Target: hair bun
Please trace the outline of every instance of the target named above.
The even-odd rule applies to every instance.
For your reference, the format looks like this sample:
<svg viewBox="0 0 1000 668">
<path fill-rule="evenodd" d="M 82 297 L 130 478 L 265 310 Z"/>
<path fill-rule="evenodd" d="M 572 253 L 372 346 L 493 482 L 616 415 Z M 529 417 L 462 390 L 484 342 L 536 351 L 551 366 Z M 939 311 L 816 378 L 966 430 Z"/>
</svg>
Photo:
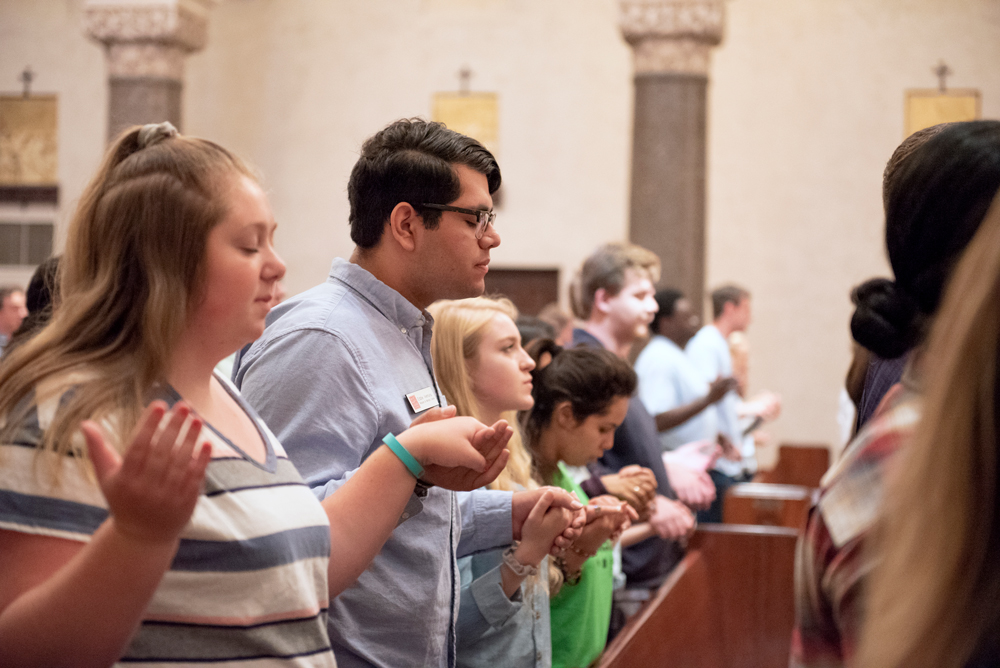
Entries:
<svg viewBox="0 0 1000 668">
<path fill-rule="evenodd" d="M 851 298 L 856 308 L 851 320 L 851 333 L 856 342 L 885 359 L 897 358 L 912 348 L 920 338 L 922 317 L 915 301 L 899 288 L 895 282 L 884 278 L 874 278 L 852 289 Z"/>
<path fill-rule="evenodd" d="M 140 150 L 152 146 L 165 139 L 175 137 L 180 133 L 168 120 L 158 124 L 148 124 L 141 127 L 137 136 L 137 148 Z"/>
</svg>

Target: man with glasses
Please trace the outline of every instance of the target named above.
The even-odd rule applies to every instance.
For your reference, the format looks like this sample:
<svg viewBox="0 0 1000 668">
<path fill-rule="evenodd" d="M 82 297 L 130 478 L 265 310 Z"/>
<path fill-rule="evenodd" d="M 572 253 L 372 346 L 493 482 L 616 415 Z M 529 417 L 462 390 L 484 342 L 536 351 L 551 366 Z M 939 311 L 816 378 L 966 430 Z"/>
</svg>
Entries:
<svg viewBox="0 0 1000 668">
<path fill-rule="evenodd" d="M 500 185 L 500 170 L 493 156 L 477 142 L 435 123 L 407 119 L 394 123 L 365 142 L 348 184 L 351 236 L 357 246 L 350 260 L 335 259 L 327 282 L 282 303 L 271 312 L 265 334 L 244 353 L 234 377 L 245 396 L 280 439 L 294 464 L 321 499 L 335 492 L 389 432 L 398 433 L 425 411 L 446 403 L 433 376 L 430 347 L 432 321 L 425 308 L 436 300 L 478 296 L 484 292 L 491 250 L 500 244 L 490 197 Z M 452 490 L 470 490 L 487 483 L 475 471 L 430 469 L 421 477 L 393 535 L 356 583 L 329 603 L 329 631 L 339 667 L 455 666 L 455 626 L 460 599 L 473 593 L 461 592 L 456 557 L 510 544 L 542 492 L 475 491 L 457 496 Z M 495 616 L 484 625 L 510 617 L 521 603 L 502 595 L 499 570 L 492 604 L 469 605 Z M 559 491 L 555 506 L 578 507 L 573 498 Z"/>
</svg>

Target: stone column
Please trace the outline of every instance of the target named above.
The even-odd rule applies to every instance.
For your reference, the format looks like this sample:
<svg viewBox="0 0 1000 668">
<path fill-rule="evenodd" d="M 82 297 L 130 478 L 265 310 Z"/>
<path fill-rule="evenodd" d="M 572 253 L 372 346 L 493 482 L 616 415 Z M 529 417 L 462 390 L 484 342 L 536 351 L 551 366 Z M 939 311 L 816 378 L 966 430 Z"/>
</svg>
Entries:
<svg viewBox="0 0 1000 668">
<path fill-rule="evenodd" d="M 88 36 L 104 44 L 109 71 L 108 137 L 110 141 L 129 125 L 168 121 L 181 129 L 181 120 L 184 59 L 188 54 L 203 48 L 207 40 L 208 11 L 217 0 L 87 0 L 85 7 L 85 28 Z"/>
<path fill-rule="evenodd" d="M 711 48 L 721 42 L 724 22 L 723 0 L 620 0 L 621 26 L 624 38 L 633 47 L 635 88 L 630 211 L 630 240 L 659 254 L 663 268 L 660 286 L 682 289 L 699 312 L 703 301 L 705 273 L 706 97 Z"/>
</svg>

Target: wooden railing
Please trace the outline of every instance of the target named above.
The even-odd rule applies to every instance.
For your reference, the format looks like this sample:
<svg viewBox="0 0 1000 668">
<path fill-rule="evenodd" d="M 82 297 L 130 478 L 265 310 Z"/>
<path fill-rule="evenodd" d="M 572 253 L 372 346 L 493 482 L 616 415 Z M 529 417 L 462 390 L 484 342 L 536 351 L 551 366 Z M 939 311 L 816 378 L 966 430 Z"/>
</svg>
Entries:
<svg viewBox="0 0 1000 668">
<path fill-rule="evenodd" d="M 780 446 L 778 459 L 774 468 L 768 471 L 761 471 L 754 478 L 754 482 L 790 485 L 798 485 L 810 488 L 817 488 L 822 477 L 830 466 L 830 451 L 827 446 L 814 444 L 784 444 Z"/>
<path fill-rule="evenodd" d="M 788 665 L 789 645 L 794 613 L 793 592 L 793 571 L 796 531 L 788 528 L 719 524 L 699 528 L 692 540 L 687 554 L 652 598 L 627 624 L 606 650 L 599 663 L 599 668 L 783 668 Z"/>
<path fill-rule="evenodd" d="M 804 527 L 815 490 L 803 486 L 759 483 L 744 483 L 734 485 L 728 489 L 723 508 L 723 521 L 727 524 L 746 524 L 785 527 L 800 530 Z"/>
</svg>

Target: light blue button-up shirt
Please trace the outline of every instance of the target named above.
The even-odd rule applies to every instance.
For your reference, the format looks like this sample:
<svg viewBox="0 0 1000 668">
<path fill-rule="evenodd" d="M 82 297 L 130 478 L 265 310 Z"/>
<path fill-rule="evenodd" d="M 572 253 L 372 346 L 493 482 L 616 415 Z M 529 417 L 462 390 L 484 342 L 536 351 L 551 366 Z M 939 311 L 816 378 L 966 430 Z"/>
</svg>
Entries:
<svg viewBox="0 0 1000 668">
<path fill-rule="evenodd" d="M 547 588 L 548 566 L 547 558 L 540 562 L 537 577 L 529 577 L 522 583 L 512 600 L 503 593 L 501 570 L 503 548 L 461 558 L 459 563 L 463 588 L 458 626 L 458 668 L 498 668 L 502 666 L 516 666 L 520 668 L 550 668 L 552 651 L 548 593 Z"/>
<path fill-rule="evenodd" d="M 430 387 L 446 403 L 433 377 L 430 349 L 432 318 L 362 268 L 338 257 L 326 282 L 285 301 L 270 313 L 265 334 L 242 355 L 234 378 L 241 391 L 277 436 L 302 475 L 321 499 L 335 492 L 379 445 L 384 434 L 404 431 L 415 416 L 405 396 Z M 455 666 L 455 627 L 459 605 L 460 579 L 455 557 L 511 544 L 511 492 L 478 491 L 460 494 L 432 487 L 425 498 L 411 497 L 398 526 L 381 551 L 357 582 L 329 603 L 329 632 L 340 668 L 422 666 Z"/>
</svg>

